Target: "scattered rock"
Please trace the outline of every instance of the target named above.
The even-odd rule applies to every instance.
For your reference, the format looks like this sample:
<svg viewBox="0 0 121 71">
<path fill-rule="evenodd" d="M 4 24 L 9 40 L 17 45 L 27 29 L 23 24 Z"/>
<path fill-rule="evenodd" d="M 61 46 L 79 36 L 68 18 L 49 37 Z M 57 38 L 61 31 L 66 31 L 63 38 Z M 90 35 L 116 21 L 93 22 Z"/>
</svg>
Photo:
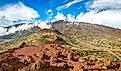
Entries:
<svg viewBox="0 0 121 71">
<path fill-rule="evenodd" d="M 80 58 L 80 53 L 74 50 L 67 48 L 62 47 L 61 45 L 55 44 L 45 44 L 41 46 L 29 46 L 25 44 L 27 43 L 22 43 L 22 45 L 18 48 L 14 48 L 2 53 L 0 53 L 0 71 L 79 71 L 96 70 L 112 70 L 112 69 L 116 71 L 121 70 L 121 62 L 119 61 L 108 61 L 96 59 L 88 58 Z"/>
</svg>

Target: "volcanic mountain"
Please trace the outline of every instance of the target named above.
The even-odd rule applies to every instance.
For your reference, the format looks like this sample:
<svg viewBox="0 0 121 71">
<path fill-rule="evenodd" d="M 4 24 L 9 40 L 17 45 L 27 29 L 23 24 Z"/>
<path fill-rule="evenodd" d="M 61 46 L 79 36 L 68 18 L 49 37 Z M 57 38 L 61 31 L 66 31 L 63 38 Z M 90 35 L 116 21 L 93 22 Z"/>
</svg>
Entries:
<svg viewBox="0 0 121 71">
<path fill-rule="evenodd" d="M 112 70 L 119 71 L 121 70 L 121 30 L 119 29 L 114 28 L 106 26 L 94 24 L 79 22 L 80 23 L 76 23 L 61 21 L 56 21 L 58 22 L 53 22 L 51 28 L 49 29 L 38 29 L 40 28 L 35 29 L 36 27 L 31 29 L 31 33 L 28 34 L 26 31 L 22 33 L 27 33 L 26 34 L 18 36 L 12 40 L 1 43 L 0 44 L 0 51 L 1 49 L 0 58 L 0 71 L 52 71 L 78 71 L 97 70 L 108 71 Z"/>
<path fill-rule="evenodd" d="M 89 47 L 93 46 L 95 47 L 102 48 L 102 46 L 104 50 L 104 48 L 108 49 L 106 48 L 112 49 L 116 49 L 121 48 L 121 29 L 114 28 L 106 26 L 94 24 L 87 23 L 81 22 L 77 23 L 63 22 L 56 22 L 52 24 L 52 28 L 56 29 L 57 30 L 64 34 L 66 34 L 66 36 L 70 36 L 72 40 L 73 39 L 77 45 L 81 45 L 78 47 L 81 47 L 82 46 L 83 48 L 82 44 L 86 44 L 84 45 L 87 47 L 86 45 L 90 45 Z"/>
<path fill-rule="evenodd" d="M 121 60 L 121 54 L 120 56 L 121 48 L 121 30 L 119 29 L 106 26 L 94 24 L 87 23 L 81 22 L 74 22 L 76 23 L 61 21 L 56 21 L 58 22 L 53 22 L 51 28 L 49 29 L 37 29 L 36 32 L 34 32 L 28 35 L 21 37 L 18 38 L 8 42 L 2 43 L 0 44 L 1 50 L 2 51 L 9 49 L 18 47 L 24 42 L 28 45 L 33 45 L 40 46 L 44 44 L 58 44 L 68 48 L 79 50 L 83 57 L 92 57 L 107 58 L 107 57 L 111 60 Z"/>
</svg>

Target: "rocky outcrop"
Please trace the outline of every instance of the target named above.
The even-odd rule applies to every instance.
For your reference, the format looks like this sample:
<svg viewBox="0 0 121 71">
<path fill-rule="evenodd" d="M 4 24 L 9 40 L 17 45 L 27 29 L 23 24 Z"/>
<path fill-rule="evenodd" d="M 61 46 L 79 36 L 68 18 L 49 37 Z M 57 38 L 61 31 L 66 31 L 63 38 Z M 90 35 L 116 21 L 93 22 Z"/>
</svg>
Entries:
<svg viewBox="0 0 121 71">
<path fill-rule="evenodd" d="M 23 43 L 19 48 L 14 48 L 8 51 L 4 52 L 0 54 L 0 71 L 79 71 L 96 70 L 100 70 L 104 71 L 111 70 L 120 71 L 121 69 L 121 62 L 119 61 L 114 61 L 106 60 L 87 58 L 80 58 L 80 53 L 78 51 L 67 48 L 62 47 L 61 45 L 55 44 L 45 44 L 41 46 L 29 46 L 25 44 L 27 43 Z"/>
</svg>

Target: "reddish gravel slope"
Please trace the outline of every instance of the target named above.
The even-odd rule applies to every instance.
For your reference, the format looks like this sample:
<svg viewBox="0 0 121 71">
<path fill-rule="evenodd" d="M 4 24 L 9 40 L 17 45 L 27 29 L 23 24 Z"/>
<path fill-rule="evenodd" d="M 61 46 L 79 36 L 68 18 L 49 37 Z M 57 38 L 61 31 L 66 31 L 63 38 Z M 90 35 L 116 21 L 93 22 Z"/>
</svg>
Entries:
<svg viewBox="0 0 121 71">
<path fill-rule="evenodd" d="M 25 44 L 27 43 L 23 43 L 19 48 L 14 48 L 2 53 L 0 53 L 0 71 L 86 71 L 90 70 L 105 71 L 120 71 L 121 69 L 121 65 L 120 67 L 121 62 L 119 61 L 102 60 L 97 59 L 85 58 L 80 58 L 80 54 L 75 50 L 65 48 L 57 44 L 45 44 L 41 46 L 29 46 Z"/>
</svg>

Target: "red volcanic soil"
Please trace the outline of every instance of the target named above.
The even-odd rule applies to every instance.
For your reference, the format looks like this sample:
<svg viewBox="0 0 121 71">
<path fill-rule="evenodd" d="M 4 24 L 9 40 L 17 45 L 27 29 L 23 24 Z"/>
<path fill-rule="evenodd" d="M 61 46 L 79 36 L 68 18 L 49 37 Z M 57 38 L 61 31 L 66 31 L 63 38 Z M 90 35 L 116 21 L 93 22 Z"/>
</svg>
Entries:
<svg viewBox="0 0 121 71">
<path fill-rule="evenodd" d="M 41 46 L 29 46 L 24 43 L 18 48 L 14 48 L 2 53 L 0 53 L 0 71 L 86 71 L 90 70 L 105 71 L 120 71 L 121 69 L 120 62 L 118 61 L 106 61 L 95 59 L 86 58 L 82 59 L 80 57 L 80 53 L 75 50 L 69 49 L 70 48 L 65 48 L 57 44 L 45 44 Z M 102 65 L 102 66 L 99 65 L 103 64 Z"/>
</svg>

